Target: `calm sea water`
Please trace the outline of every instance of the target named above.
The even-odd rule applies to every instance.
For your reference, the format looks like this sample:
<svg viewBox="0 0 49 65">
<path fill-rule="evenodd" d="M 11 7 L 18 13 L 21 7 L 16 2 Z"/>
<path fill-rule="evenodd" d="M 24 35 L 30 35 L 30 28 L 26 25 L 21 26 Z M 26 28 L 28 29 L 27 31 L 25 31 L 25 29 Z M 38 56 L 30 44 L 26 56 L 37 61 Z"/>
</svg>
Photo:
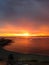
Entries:
<svg viewBox="0 0 49 65">
<path fill-rule="evenodd" d="M 49 54 L 48 50 L 49 52 L 49 37 L 4 37 L 10 39 L 14 42 L 9 45 L 4 47 L 5 49 L 16 52 L 27 53 L 36 53 Z"/>
<path fill-rule="evenodd" d="M 49 37 L 6 37 L 4 38 L 10 39 L 14 42 L 9 45 L 4 47 L 4 49 L 15 52 L 26 53 L 30 53 L 28 54 L 32 53 L 33 55 L 33 53 L 42 54 L 48 54 L 49 56 Z M 6 63 L 7 62 L 4 61 L 0 62 L 0 65 L 6 65 Z M 1 37 L 0 36 L 0 38 L 1 38 Z"/>
</svg>

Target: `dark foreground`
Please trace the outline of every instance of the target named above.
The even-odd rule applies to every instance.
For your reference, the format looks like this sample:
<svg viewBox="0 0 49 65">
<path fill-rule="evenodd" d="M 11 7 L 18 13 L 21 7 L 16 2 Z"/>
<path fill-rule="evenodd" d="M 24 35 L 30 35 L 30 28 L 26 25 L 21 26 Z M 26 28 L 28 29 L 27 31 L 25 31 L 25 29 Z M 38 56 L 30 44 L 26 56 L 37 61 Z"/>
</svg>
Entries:
<svg viewBox="0 0 49 65">
<path fill-rule="evenodd" d="M 0 65 L 49 65 L 49 56 L 40 55 L 34 54 L 24 54 L 12 52 L 6 51 L 5 50 L 1 52 L 0 55 Z"/>
</svg>

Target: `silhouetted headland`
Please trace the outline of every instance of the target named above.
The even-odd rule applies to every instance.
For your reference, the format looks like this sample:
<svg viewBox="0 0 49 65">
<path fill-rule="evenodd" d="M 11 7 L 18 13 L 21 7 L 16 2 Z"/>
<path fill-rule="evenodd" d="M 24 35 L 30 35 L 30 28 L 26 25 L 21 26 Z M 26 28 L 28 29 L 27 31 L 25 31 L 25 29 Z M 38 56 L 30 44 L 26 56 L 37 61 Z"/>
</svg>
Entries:
<svg viewBox="0 0 49 65">
<path fill-rule="evenodd" d="M 3 47 L 10 44 L 11 42 L 12 44 L 12 40 L 3 38 L 1 38 L 0 41 L 0 47 Z"/>
<path fill-rule="evenodd" d="M 0 60 L 1 62 L 4 58 L 2 57 L 4 56 L 6 51 L 9 52 L 7 50 L 3 49 L 3 47 L 10 44 L 11 42 L 12 44 L 12 40 L 3 38 L 1 38 L 0 41 Z"/>
</svg>

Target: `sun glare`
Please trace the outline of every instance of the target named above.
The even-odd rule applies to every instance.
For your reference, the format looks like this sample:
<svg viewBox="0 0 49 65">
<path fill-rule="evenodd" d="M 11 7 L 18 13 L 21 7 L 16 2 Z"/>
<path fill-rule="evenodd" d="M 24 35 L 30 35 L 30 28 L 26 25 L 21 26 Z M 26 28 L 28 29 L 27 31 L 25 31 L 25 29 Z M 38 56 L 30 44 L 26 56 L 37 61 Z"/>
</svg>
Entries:
<svg viewBox="0 0 49 65">
<path fill-rule="evenodd" d="M 0 36 L 32 36 L 28 33 L 24 33 L 20 34 L 12 33 L 3 33 L 5 34 L 0 33 Z"/>
<path fill-rule="evenodd" d="M 19 34 L 13 33 L 0 33 L 0 36 L 22 36 L 26 37 L 33 36 L 49 36 L 48 34 L 36 34 L 24 33 Z"/>
<path fill-rule="evenodd" d="M 20 34 L 16 34 L 16 36 L 30 36 L 30 34 L 28 33 L 24 33 Z"/>
</svg>

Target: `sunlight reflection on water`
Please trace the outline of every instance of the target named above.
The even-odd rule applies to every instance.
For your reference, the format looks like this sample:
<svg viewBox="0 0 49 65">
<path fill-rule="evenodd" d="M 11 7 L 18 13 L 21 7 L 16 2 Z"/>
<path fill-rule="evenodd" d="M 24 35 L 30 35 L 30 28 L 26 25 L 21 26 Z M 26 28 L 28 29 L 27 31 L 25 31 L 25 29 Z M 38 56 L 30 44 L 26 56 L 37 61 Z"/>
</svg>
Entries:
<svg viewBox="0 0 49 65">
<path fill-rule="evenodd" d="M 46 38 L 42 37 L 43 38 L 39 37 L 35 37 L 37 38 L 32 37 L 28 38 L 20 37 L 10 37 L 8 38 L 13 40 L 13 44 L 12 42 L 11 45 L 4 47 L 8 50 L 9 50 L 17 52 L 21 52 L 26 53 L 36 51 L 34 52 L 41 50 L 49 50 L 49 37 L 44 37 Z"/>
</svg>

